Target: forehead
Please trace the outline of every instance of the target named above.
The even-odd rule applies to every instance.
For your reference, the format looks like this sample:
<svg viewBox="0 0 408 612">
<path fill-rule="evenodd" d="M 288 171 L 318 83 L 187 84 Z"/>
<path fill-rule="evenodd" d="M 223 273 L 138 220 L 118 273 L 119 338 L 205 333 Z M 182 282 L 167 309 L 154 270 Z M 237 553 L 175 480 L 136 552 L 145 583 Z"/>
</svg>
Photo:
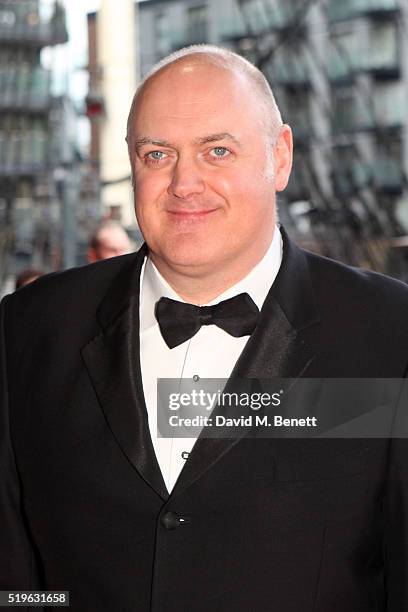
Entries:
<svg viewBox="0 0 408 612">
<path fill-rule="evenodd" d="M 191 131 L 196 136 L 205 133 L 229 132 L 237 134 L 246 130 L 253 130 L 260 122 L 259 98 L 254 93 L 254 87 L 246 75 L 212 64 L 191 60 L 170 65 L 149 80 L 138 97 L 131 124 L 132 133 L 141 138 L 147 133 L 163 137 L 169 132 L 174 137 L 188 136 Z"/>
</svg>

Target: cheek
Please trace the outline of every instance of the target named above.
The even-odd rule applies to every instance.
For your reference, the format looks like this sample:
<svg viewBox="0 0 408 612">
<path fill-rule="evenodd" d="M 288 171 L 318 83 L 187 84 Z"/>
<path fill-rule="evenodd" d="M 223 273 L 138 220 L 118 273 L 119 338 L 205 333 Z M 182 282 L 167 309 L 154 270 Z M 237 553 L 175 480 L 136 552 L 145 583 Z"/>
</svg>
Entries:
<svg viewBox="0 0 408 612">
<path fill-rule="evenodd" d="M 150 172 L 142 171 L 135 174 L 135 191 L 140 199 L 153 201 L 154 200 L 167 183 L 162 173 L 158 172 Z"/>
<path fill-rule="evenodd" d="M 244 206 L 252 187 L 252 191 L 254 187 L 253 182 L 245 178 L 245 174 L 236 169 L 232 172 L 229 168 L 229 172 L 215 177 L 210 177 L 211 180 L 207 183 L 211 189 L 223 197 L 227 203 L 230 209 L 230 213 L 233 213 Z"/>
<path fill-rule="evenodd" d="M 241 232 L 241 236 L 249 237 L 252 239 L 270 235 L 271 229 L 274 225 L 276 221 L 275 212 L 275 201 L 274 190 L 263 188 L 261 182 L 256 191 L 249 187 L 247 192 L 247 196 L 243 205 L 240 211 L 240 219 L 239 228 Z"/>
<path fill-rule="evenodd" d="M 153 177 L 152 174 L 140 173 L 135 175 L 134 197 L 135 199 L 136 214 L 145 217 L 153 215 L 158 206 L 158 203 L 163 193 L 166 193 L 168 183 L 158 172 L 156 176 Z"/>
<path fill-rule="evenodd" d="M 273 210 L 274 204 L 274 187 L 272 183 L 266 179 L 264 175 L 257 170 L 252 173 L 245 172 L 238 172 L 227 178 L 219 181 L 217 187 L 223 194 L 229 205 L 229 213 L 233 216 L 239 217 L 252 225 L 264 215 Z"/>
</svg>

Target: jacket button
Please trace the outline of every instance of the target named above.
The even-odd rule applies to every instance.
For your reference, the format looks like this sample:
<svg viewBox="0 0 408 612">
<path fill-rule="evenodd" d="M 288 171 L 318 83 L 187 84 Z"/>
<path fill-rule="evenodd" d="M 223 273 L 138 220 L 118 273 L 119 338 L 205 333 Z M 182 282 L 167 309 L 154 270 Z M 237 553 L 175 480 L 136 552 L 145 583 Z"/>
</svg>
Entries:
<svg viewBox="0 0 408 612">
<path fill-rule="evenodd" d="M 177 529 L 180 525 L 181 523 L 180 516 L 176 513 L 172 511 L 167 511 L 161 518 L 161 522 L 164 527 L 168 530 L 172 530 Z"/>
</svg>

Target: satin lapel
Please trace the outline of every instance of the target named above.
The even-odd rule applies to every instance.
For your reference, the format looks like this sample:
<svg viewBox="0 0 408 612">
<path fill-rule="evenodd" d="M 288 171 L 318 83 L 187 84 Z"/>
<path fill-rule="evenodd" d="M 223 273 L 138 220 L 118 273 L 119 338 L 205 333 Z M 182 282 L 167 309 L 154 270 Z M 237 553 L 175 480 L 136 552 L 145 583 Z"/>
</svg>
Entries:
<svg viewBox="0 0 408 612">
<path fill-rule="evenodd" d="M 319 321 L 304 253 L 288 240 L 286 233 L 282 230 L 284 255 L 280 271 L 264 303 L 257 328 L 247 343 L 234 368 L 225 390 L 230 392 L 234 387 L 234 382 L 244 379 L 297 378 L 305 375 L 315 356 L 315 351 L 305 339 L 304 330 Z M 195 481 L 241 440 L 248 431 L 241 427 L 239 437 L 229 438 L 215 438 L 205 437 L 208 432 L 204 429 L 181 473 L 172 494 L 177 495 Z M 218 406 L 215 411 L 223 413 Z"/>
<path fill-rule="evenodd" d="M 163 499 L 167 499 L 168 495 L 156 457 L 150 435 L 141 378 L 139 350 L 139 279 L 145 251 L 140 251 L 137 257 L 124 269 L 108 292 L 98 312 L 98 318 L 103 329 L 102 333 L 91 340 L 82 350 L 82 356 L 106 420 L 118 444 L 129 461 L 150 487 L 156 491 Z"/>
</svg>

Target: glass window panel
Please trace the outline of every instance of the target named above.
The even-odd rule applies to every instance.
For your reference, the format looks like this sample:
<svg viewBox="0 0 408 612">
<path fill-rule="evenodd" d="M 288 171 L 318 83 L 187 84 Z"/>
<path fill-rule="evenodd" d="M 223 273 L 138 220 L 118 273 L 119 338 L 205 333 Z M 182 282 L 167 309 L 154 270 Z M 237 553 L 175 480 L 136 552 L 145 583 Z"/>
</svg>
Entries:
<svg viewBox="0 0 408 612">
<path fill-rule="evenodd" d="M 360 59 L 359 46 L 359 39 L 354 28 L 335 34 L 331 37 L 328 59 L 328 69 L 329 73 L 332 78 L 342 78 L 352 73 L 358 67 Z"/>
<path fill-rule="evenodd" d="M 371 30 L 367 47 L 362 50 L 362 59 L 363 67 L 369 69 L 378 68 L 376 69 L 394 67 L 398 62 L 398 46 L 397 29 L 395 24 L 393 22 L 389 23 L 373 24 Z"/>
<path fill-rule="evenodd" d="M 394 9 L 398 8 L 398 0 L 355 0 L 356 9 L 360 11 L 375 10 L 387 10 Z"/>
<path fill-rule="evenodd" d="M 402 125 L 406 122 L 407 94 L 405 82 L 399 81 L 390 83 L 380 83 L 376 85 L 374 92 L 374 104 L 377 123 L 384 126 Z"/>
<path fill-rule="evenodd" d="M 327 7 L 327 11 L 329 19 L 333 20 L 337 20 L 346 19 L 354 16 L 356 9 L 355 0 L 329 0 Z"/>
<path fill-rule="evenodd" d="M 208 24 L 207 5 L 202 5 L 189 8 L 187 12 L 187 38 L 190 43 L 206 42 L 208 34 L 207 30 Z"/>
<path fill-rule="evenodd" d="M 275 54 L 270 68 L 270 72 L 272 81 L 278 81 L 285 84 L 295 84 L 304 83 L 309 77 L 305 53 L 300 46 L 298 47 L 294 44 L 290 47 L 286 47 L 278 49 Z"/>
</svg>

